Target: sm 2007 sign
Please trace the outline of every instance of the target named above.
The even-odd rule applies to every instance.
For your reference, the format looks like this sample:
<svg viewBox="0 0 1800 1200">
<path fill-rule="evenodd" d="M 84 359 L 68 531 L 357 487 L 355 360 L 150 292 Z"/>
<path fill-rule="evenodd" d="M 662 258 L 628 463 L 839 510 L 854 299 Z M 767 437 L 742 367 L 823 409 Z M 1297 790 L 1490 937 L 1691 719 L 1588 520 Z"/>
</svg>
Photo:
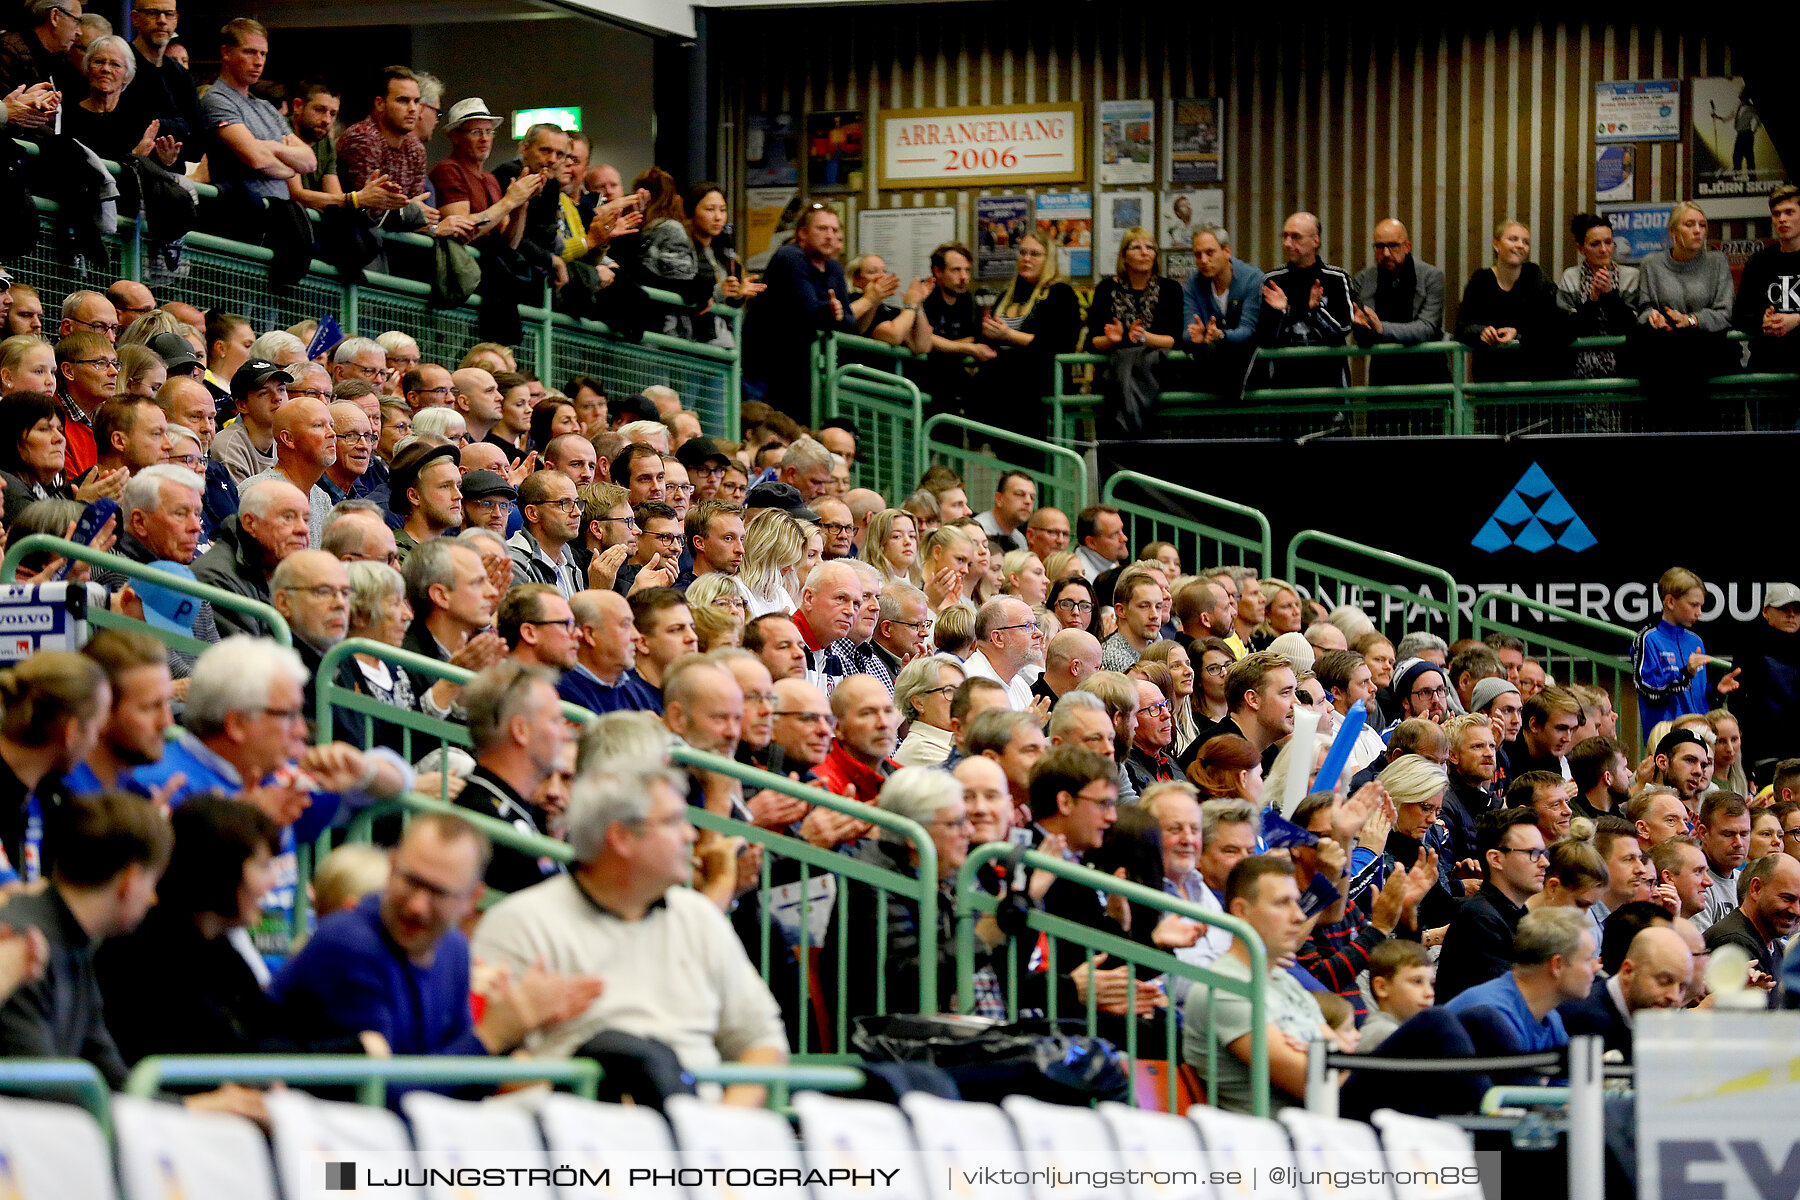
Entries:
<svg viewBox="0 0 1800 1200">
<path fill-rule="evenodd" d="M 1086 180 L 1085 113 L 1081 104 L 1062 104 L 895 111 L 882 114 L 879 126 L 879 187 L 892 189 L 979 186 L 1010 183 L 1066 183 Z"/>
</svg>

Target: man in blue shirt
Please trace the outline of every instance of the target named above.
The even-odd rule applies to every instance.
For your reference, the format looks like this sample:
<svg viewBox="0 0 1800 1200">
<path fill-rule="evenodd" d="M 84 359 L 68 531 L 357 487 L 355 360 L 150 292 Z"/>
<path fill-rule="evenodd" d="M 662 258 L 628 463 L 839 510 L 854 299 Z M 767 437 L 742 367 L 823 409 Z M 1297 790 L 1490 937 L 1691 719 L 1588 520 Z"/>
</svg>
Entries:
<svg viewBox="0 0 1800 1200">
<path fill-rule="evenodd" d="M 563 673 L 556 687 L 561 698 L 598 714 L 622 710 L 659 712 L 661 705 L 660 695 L 635 672 L 638 636 L 629 602 L 611 589 L 591 589 L 577 592 L 569 604 L 576 624 L 577 664 Z"/>
<path fill-rule="evenodd" d="M 849 309 L 849 290 L 838 258 L 843 242 L 839 219 L 831 209 L 817 203 L 802 213 L 793 241 L 774 252 L 761 279 L 765 289 L 749 306 L 751 333 L 746 335 L 743 398 L 761 400 L 799 420 L 810 419 L 809 355 L 814 334 L 824 329 L 855 333 L 855 320 Z"/>
<path fill-rule="evenodd" d="M 1183 284 L 1184 320 L 1189 352 L 1195 356 L 1201 376 L 1195 381 L 1200 389 L 1234 397 L 1243 389 L 1245 377 L 1254 357 L 1255 341 L 1262 304 L 1263 271 L 1231 254 L 1231 235 L 1221 226 L 1207 226 L 1194 231 L 1192 242 L 1197 270 Z"/>
<path fill-rule="evenodd" d="M 1484 1055 L 1522 1054 L 1560 1048 L 1569 1041 L 1556 1006 L 1588 997 L 1599 965 L 1591 924 L 1583 912 L 1570 907 L 1546 907 L 1527 914 L 1519 923 L 1513 942 L 1513 970 L 1462 992 L 1444 1007 L 1461 1017 L 1475 1039 L 1478 1053 Z M 1484 1009 L 1484 1017 L 1471 1021 L 1468 1014 Z"/>
<path fill-rule="evenodd" d="M 1658 722 L 1708 711 L 1705 666 L 1712 661 L 1701 638 L 1692 631 L 1705 606 L 1706 592 L 1700 577 L 1688 570 L 1676 566 L 1665 572 L 1657 582 L 1663 610 L 1659 621 L 1636 635 L 1630 653 L 1639 699 L 1641 729 L 1649 730 Z M 1734 668 L 1718 681 L 1717 692 L 1722 696 L 1738 689 L 1738 670 Z"/>
<path fill-rule="evenodd" d="M 270 991 L 299 1028 L 322 1035 L 372 1031 L 383 1035 L 396 1055 L 437 1054 L 459 1056 L 506 1054 L 537 1030 L 581 1014 L 601 992 L 601 980 L 590 976 L 563 976 L 537 970 L 500 978 L 485 994 L 481 1021 L 472 1019 L 469 946 L 459 926 L 473 912 L 491 850 L 489 839 L 466 820 L 445 813 L 416 816 L 392 856 L 389 883 L 353 909 L 327 917 L 309 943 L 277 974 Z"/>
</svg>

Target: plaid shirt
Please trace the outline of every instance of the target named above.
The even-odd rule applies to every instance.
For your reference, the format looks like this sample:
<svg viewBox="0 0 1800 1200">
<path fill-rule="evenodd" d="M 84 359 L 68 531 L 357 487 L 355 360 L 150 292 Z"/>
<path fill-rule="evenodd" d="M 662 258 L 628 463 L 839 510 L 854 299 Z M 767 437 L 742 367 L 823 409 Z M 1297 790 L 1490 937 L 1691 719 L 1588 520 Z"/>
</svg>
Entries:
<svg viewBox="0 0 1800 1200">
<path fill-rule="evenodd" d="M 1357 976 L 1368 967 L 1370 951 L 1387 938 L 1369 922 L 1367 914 L 1358 903 L 1349 903 L 1343 919 L 1335 923 L 1317 925 L 1300 950 L 1297 963 L 1328 989 L 1352 1004 L 1359 1022 L 1367 1013 Z"/>
<path fill-rule="evenodd" d="M 336 145 L 341 186 L 347 191 L 361 189 L 375 173 L 386 173 L 390 187 L 408 198 L 428 192 L 425 149 L 415 134 L 408 133 L 398 147 L 390 146 L 370 116 L 349 126 L 339 138 Z"/>
<path fill-rule="evenodd" d="M 872 640 L 859 643 L 854 642 L 847 636 L 833 642 L 828 649 L 828 653 L 836 656 L 842 663 L 847 674 L 866 674 L 880 680 L 891 694 L 894 690 L 894 679 L 885 662 L 877 652 Z"/>
</svg>

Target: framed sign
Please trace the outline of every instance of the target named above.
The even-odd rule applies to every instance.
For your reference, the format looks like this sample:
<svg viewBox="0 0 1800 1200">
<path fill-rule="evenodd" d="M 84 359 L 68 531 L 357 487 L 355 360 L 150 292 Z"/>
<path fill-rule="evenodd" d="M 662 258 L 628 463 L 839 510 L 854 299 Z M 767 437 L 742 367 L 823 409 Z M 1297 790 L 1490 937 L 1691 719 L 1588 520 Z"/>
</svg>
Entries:
<svg viewBox="0 0 1800 1200">
<path fill-rule="evenodd" d="M 1680 96 L 1679 79 L 1654 80 L 1600 81 L 1595 84 L 1595 142 L 1679 141 L 1681 134 Z"/>
<path fill-rule="evenodd" d="M 1081 103 L 1046 105 L 982 106 L 953 109 L 897 110 L 880 115 L 878 186 L 885 189 L 926 189 L 1037 183 L 1078 183 L 1086 180 L 1085 111 Z"/>
</svg>

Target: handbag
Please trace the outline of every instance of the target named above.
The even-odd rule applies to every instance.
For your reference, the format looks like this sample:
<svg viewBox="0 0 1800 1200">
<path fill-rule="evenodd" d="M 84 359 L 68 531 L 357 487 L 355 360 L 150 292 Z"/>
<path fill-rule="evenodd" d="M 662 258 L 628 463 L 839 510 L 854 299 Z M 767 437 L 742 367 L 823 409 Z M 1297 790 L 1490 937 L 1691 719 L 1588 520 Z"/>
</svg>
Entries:
<svg viewBox="0 0 1800 1200">
<path fill-rule="evenodd" d="M 1065 1031 L 1064 1025 L 1079 1027 L 1079 1022 L 1034 1020 L 994 1025 L 955 1016 L 901 1014 L 855 1017 L 850 1042 L 860 1055 L 873 1061 L 926 1062 L 948 1071 L 968 1099 L 985 1084 L 999 1084 L 1065 1103 L 1083 1103 L 1097 1099 L 1116 1099 L 1128 1092 L 1130 1081 L 1123 1055 L 1106 1039 Z M 1040 1088 L 1021 1087 L 1019 1080 L 1034 1077 L 1042 1082 Z"/>
</svg>

